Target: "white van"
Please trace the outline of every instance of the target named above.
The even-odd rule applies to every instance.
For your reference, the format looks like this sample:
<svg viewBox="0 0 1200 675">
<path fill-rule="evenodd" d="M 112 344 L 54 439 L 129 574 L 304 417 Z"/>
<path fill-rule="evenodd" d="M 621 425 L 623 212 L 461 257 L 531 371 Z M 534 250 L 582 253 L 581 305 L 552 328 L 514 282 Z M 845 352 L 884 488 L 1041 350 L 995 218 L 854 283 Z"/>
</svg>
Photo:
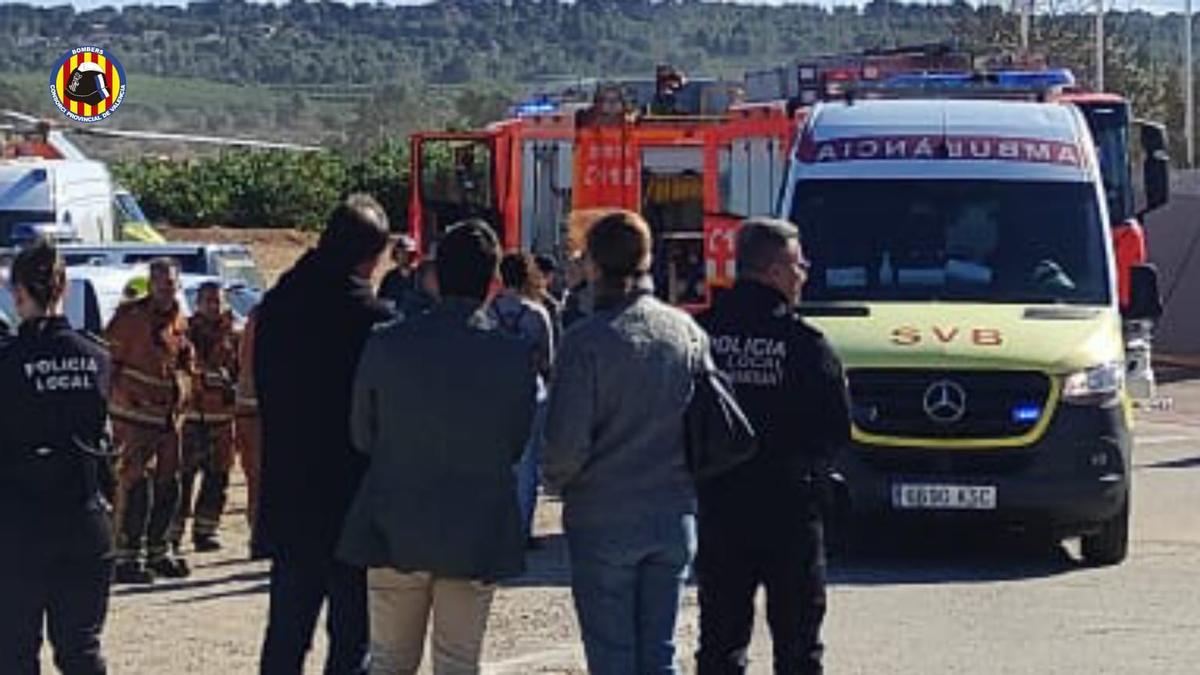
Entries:
<svg viewBox="0 0 1200 675">
<path fill-rule="evenodd" d="M 151 244 L 131 242 L 116 242 L 102 245 L 74 244 L 60 246 L 59 251 L 68 266 L 90 265 L 111 266 L 120 266 L 144 263 L 159 257 L 173 258 L 178 264 L 182 274 L 216 276 L 227 286 L 240 285 L 252 290 L 266 291 L 266 282 L 257 265 L 249 248 L 240 244 L 224 244 L 176 242 L 160 244 Z"/>
<path fill-rule="evenodd" d="M 59 241 L 107 242 L 116 239 L 113 209 L 113 184 L 107 166 L 101 162 L 86 160 L 52 160 L 29 157 L 0 160 L 0 247 L 8 247 L 43 234 Z"/>
</svg>

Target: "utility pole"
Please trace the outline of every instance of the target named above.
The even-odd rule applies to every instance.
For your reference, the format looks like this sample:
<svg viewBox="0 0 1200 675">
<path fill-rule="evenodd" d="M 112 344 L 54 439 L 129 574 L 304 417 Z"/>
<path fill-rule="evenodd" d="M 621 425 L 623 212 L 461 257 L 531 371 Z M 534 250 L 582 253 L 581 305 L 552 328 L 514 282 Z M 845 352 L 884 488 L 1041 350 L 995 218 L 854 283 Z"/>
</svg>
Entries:
<svg viewBox="0 0 1200 675">
<path fill-rule="evenodd" d="M 1022 56 L 1027 56 L 1029 51 L 1031 24 L 1031 17 L 1033 5 L 1035 0 L 1016 0 L 1019 4 L 1020 18 L 1020 45 Z"/>
<path fill-rule="evenodd" d="M 1103 92 L 1105 88 L 1104 76 L 1105 74 L 1104 62 L 1105 50 L 1105 41 L 1104 18 L 1105 13 L 1104 0 L 1096 0 L 1095 51 L 1095 82 L 1094 87 L 1097 92 Z"/>
<path fill-rule="evenodd" d="M 1185 98 L 1185 113 L 1186 165 L 1190 168 L 1194 168 L 1195 158 L 1195 107 L 1193 45 L 1192 25 L 1193 15 L 1192 0 L 1185 0 L 1184 35 L 1184 70 L 1185 84 L 1184 88 Z"/>
</svg>

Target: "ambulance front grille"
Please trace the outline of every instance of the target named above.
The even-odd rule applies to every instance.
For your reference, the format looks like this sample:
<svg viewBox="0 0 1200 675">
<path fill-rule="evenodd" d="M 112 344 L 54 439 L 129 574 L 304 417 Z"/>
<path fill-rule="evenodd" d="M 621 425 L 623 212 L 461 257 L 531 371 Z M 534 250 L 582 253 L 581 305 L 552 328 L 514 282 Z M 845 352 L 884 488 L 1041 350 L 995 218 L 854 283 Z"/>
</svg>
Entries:
<svg viewBox="0 0 1200 675">
<path fill-rule="evenodd" d="M 901 369 L 852 369 L 848 373 L 853 419 L 860 432 L 884 437 L 940 439 L 1004 439 L 1022 436 L 1031 432 L 1046 414 L 1051 387 L 1050 378 L 1042 373 L 1027 371 L 988 371 Z"/>
</svg>

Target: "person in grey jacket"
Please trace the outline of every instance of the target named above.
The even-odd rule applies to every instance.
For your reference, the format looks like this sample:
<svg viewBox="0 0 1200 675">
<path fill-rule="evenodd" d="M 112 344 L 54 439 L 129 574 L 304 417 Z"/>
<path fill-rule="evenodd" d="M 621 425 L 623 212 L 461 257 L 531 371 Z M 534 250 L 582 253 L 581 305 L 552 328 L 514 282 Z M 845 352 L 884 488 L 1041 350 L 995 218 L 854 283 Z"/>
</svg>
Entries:
<svg viewBox="0 0 1200 675">
<path fill-rule="evenodd" d="M 582 630 L 589 671 L 595 675 L 676 673 L 674 635 L 681 590 L 695 550 L 695 492 L 685 460 L 683 415 L 692 389 L 692 369 L 708 346 L 706 335 L 688 315 L 657 300 L 647 287 L 651 241 L 649 227 L 639 215 L 621 211 L 602 217 L 587 233 L 587 255 L 596 299 L 595 312 L 567 331 L 558 354 L 548 406 L 542 467 L 547 486 L 560 490 L 564 504 L 564 523 L 572 565 L 572 590 Z"/>
<path fill-rule="evenodd" d="M 351 432 L 355 447 L 370 456 L 370 465 L 346 522 L 338 552 L 345 561 L 368 568 L 372 673 L 415 673 L 420 666 L 430 611 L 435 616 L 433 657 L 435 672 L 475 673 L 495 582 L 523 572 L 524 543 L 512 468 L 528 440 L 534 409 L 534 376 L 529 345 L 495 330 L 481 310 L 497 268 L 499 244 L 490 229 L 481 222 L 467 222 L 450 228 L 439 246 L 437 272 L 443 299 L 431 312 L 383 327 L 370 337 L 358 368 L 351 409 Z"/>
</svg>

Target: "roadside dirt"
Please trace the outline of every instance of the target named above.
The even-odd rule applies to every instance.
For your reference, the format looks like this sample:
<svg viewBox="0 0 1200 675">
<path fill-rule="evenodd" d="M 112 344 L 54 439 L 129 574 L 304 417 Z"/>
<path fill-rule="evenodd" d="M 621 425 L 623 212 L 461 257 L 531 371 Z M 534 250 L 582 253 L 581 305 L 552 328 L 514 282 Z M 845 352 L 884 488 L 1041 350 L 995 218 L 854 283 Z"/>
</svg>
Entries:
<svg viewBox="0 0 1200 675">
<path fill-rule="evenodd" d="M 288 269 L 305 250 L 316 244 L 318 233 L 291 229 L 270 229 L 266 228 L 244 229 L 215 228 L 164 228 L 160 231 L 171 241 L 199 241 L 217 243 L 235 243 L 249 246 L 258 264 L 269 283 L 273 284 L 280 274 Z"/>
</svg>

